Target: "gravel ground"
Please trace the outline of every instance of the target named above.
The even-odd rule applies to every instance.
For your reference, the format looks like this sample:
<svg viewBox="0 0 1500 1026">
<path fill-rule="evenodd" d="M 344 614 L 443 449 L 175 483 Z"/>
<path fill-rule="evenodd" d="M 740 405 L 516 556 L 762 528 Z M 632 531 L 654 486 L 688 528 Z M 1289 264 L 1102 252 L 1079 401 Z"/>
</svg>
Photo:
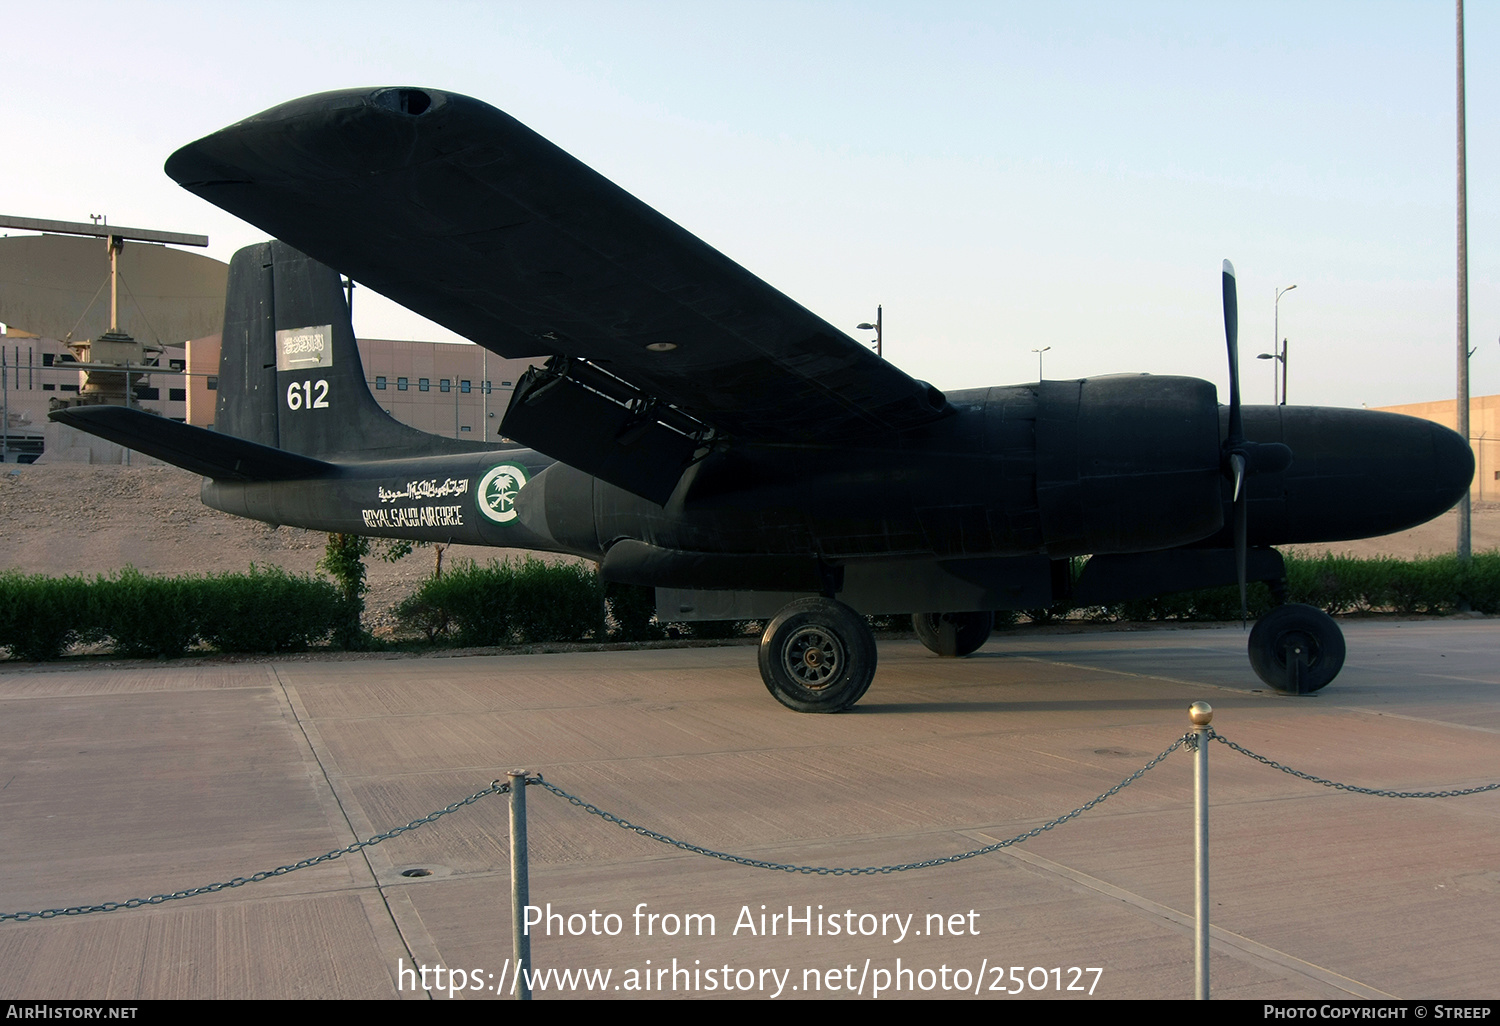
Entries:
<svg viewBox="0 0 1500 1026">
<path fill-rule="evenodd" d="M 0 473 L 0 525 L 4 525 L 0 568 L 57 576 L 80 574 L 91 576 L 133 566 L 148 574 L 244 572 L 252 565 L 281 567 L 296 574 L 313 574 L 326 545 L 326 533 L 252 522 L 207 507 L 199 500 L 200 477 L 169 466 L 130 467 L 48 464 L 6 467 Z M 433 571 L 434 549 L 420 548 L 395 564 L 372 557 L 366 560 L 370 592 L 366 599 L 367 625 L 377 631 L 393 622 L 388 611 Z M 456 545 L 444 549 L 444 564 L 456 559 L 488 560 L 523 554 L 518 550 Z"/>
</svg>

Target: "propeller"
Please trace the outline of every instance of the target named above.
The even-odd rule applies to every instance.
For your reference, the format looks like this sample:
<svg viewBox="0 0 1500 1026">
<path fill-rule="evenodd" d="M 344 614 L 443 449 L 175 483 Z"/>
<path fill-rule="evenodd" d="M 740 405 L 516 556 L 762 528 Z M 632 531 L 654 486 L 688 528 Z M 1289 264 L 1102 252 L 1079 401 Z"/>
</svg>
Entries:
<svg viewBox="0 0 1500 1026">
<path fill-rule="evenodd" d="M 1241 602 L 1242 628 L 1248 620 L 1247 582 L 1246 578 L 1248 502 L 1247 477 L 1253 473 L 1275 473 L 1285 470 L 1292 463 L 1292 452 L 1286 445 L 1279 443 L 1259 443 L 1248 441 L 1244 436 L 1239 378 L 1237 289 L 1234 267 L 1228 259 L 1223 262 L 1222 283 L 1225 332 L 1229 360 L 1230 392 L 1228 433 L 1222 448 L 1223 469 L 1233 485 L 1233 529 L 1237 578 Z"/>
</svg>

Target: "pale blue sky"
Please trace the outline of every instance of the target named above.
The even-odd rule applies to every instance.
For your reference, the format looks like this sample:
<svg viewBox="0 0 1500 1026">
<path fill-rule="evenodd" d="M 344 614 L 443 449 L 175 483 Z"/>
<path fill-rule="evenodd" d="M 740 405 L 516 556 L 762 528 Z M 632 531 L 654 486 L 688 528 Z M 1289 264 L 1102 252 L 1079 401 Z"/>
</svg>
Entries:
<svg viewBox="0 0 1500 1026">
<path fill-rule="evenodd" d="M 1275 288 L 1298 284 L 1281 302 L 1281 332 L 1292 340 L 1290 396 L 1294 402 L 1374 406 L 1452 396 L 1455 364 L 1454 13 L 1452 2 L 1185 3 L 591 2 L 58 4 L 6 12 L 1 213 L 74 220 L 105 212 L 113 223 L 210 234 L 217 258 L 264 236 L 179 189 L 160 172 L 165 156 L 184 143 L 286 99 L 326 89 L 409 83 L 468 93 L 506 110 L 830 321 L 848 330 L 885 304 L 888 358 L 945 389 L 1035 379 L 1035 348 L 1045 347 L 1048 378 L 1130 371 L 1195 374 L 1227 388 L 1218 288 L 1221 259 L 1234 260 L 1241 282 L 1241 333 L 1247 401 L 1270 402 L 1269 365 Z M 1471 2 L 1467 22 L 1472 376 L 1475 394 L 1500 392 L 1497 98 L 1500 9 Z M 355 298 L 358 332 L 381 337 L 451 337 L 365 292 Z"/>
</svg>

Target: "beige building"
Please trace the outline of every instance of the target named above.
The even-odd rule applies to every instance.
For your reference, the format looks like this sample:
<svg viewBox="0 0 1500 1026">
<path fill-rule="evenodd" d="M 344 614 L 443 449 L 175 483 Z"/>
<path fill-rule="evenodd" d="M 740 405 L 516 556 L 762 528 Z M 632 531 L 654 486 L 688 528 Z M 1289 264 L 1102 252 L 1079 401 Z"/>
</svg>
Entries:
<svg viewBox="0 0 1500 1026">
<path fill-rule="evenodd" d="M 397 420 L 427 432 L 462 439 L 498 439 L 496 432 L 517 380 L 533 362 L 539 364 L 546 358 L 510 360 L 471 344 L 362 339 L 357 341 L 368 387 L 378 403 Z M 187 422 L 201 426 L 212 426 L 216 409 L 220 338 L 216 335 L 187 343 Z"/>
<path fill-rule="evenodd" d="M 1500 395 L 1470 397 L 1470 419 L 1469 440 L 1475 456 L 1475 474 L 1471 488 L 1471 502 L 1500 502 L 1500 453 L 1495 449 L 1500 443 Z M 1435 422 L 1452 429 L 1457 429 L 1456 398 L 1431 402 L 1382 407 L 1380 411 L 1407 415 Z"/>
<path fill-rule="evenodd" d="M 6 326 L 0 340 L 0 418 L 6 422 L 2 450 L 6 462 L 32 463 L 43 451 L 48 416 L 54 399 L 65 401 L 77 398 L 85 381 L 85 372 L 77 368 L 75 354 L 65 343 Z M 185 346 L 165 346 L 155 359 L 160 366 L 138 376 L 133 398 L 143 408 L 178 421 L 186 420 L 188 395 Z"/>
</svg>

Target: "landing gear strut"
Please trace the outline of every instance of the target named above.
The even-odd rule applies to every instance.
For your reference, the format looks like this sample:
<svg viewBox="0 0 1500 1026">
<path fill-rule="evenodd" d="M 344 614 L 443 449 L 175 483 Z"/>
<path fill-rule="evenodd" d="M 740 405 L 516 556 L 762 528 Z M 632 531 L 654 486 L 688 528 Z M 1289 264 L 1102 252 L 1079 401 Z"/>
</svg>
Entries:
<svg viewBox="0 0 1500 1026">
<path fill-rule="evenodd" d="M 1343 665 L 1346 650 L 1343 635 L 1334 620 L 1320 609 L 1304 604 L 1292 603 L 1278 606 L 1255 623 L 1249 638 L 1249 658 L 1256 675 L 1275 690 L 1291 694 L 1308 694 L 1320 689 L 1335 678 Z"/>
<path fill-rule="evenodd" d="M 995 615 L 990 612 L 969 612 L 965 613 L 921 613 L 912 615 L 913 628 L 919 639 L 929 650 L 942 657 L 962 657 L 977 651 L 990 637 Z"/>
<path fill-rule="evenodd" d="M 759 667 L 768 690 L 781 704 L 800 712 L 839 712 L 851 707 L 862 697 L 872 681 L 876 665 L 875 639 L 865 619 L 848 607 L 829 598 L 805 598 L 790 603 L 767 624 L 759 649 Z"/>
</svg>

